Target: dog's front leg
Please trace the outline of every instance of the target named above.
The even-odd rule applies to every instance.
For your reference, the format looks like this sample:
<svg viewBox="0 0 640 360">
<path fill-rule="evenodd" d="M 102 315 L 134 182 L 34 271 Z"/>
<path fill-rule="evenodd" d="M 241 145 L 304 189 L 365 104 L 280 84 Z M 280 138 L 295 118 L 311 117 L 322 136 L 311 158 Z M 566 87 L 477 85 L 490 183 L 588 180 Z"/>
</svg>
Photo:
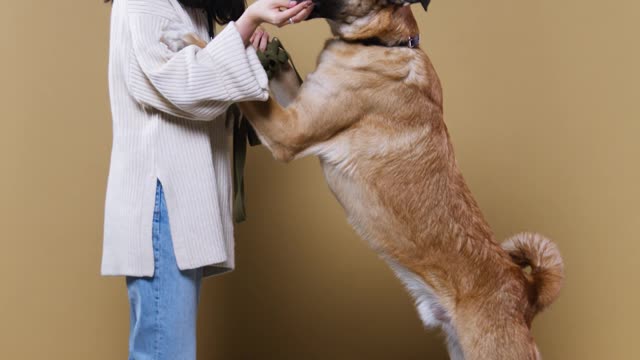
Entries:
<svg viewBox="0 0 640 360">
<path fill-rule="evenodd" d="M 301 114 L 297 111 L 282 107 L 274 98 L 272 93 L 269 99 L 265 102 L 246 102 L 238 104 L 241 111 L 247 117 L 259 136 L 262 142 L 272 153 L 276 159 L 287 162 L 293 158 L 309 144 L 303 136 L 304 132 L 302 124 L 305 120 L 301 118 Z"/>
<path fill-rule="evenodd" d="M 339 132 L 349 127 L 361 117 L 360 111 L 365 107 L 358 104 L 352 95 L 342 93 L 340 84 L 332 84 L 329 78 L 316 73 L 313 77 L 309 77 L 300 89 L 298 95 L 288 107 L 283 107 L 272 96 L 265 102 L 252 101 L 237 104 L 256 130 L 262 141 L 272 152 L 275 158 L 284 161 L 289 161 L 308 148 L 313 145 L 327 140 Z M 321 79 L 321 83 L 313 79 Z"/>
<path fill-rule="evenodd" d="M 285 107 L 290 105 L 289 104 L 294 100 L 298 93 L 301 85 L 301 83 L 295 70 L 289 63 L 282 66 L 282 67 L 269 82 L 269 87 L 272 94 L 278 102 L 280 104 Z"/>
</svg>

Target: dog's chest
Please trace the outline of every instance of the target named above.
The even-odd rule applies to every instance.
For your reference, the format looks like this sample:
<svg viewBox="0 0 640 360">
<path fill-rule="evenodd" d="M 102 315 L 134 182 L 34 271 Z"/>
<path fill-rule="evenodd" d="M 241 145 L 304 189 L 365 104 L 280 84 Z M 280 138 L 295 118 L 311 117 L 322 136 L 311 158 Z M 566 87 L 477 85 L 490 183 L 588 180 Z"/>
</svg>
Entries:
<svg viewBox="0 0 640 360">
<path fill-rule="evenodd" d="M 300 156 L 315 155 L 320 158 L 328 185 L 345 210 L 349 221 L 359 235 L 375 249 L 386 247 L 381 243 L 404 236 L 395 222 L 395 215 L 390 212 L 390 208 L 381 203 L 379 169 L 382 163 L 393 160 L 394 158 L 407 153 L 406 149 L 411 147 L 416 133 L 399 132 L 389 137 L 383 137 L 374 127 L 360 127 L 356 130 L 346 131 L 327 141 L 313 145 Z"/>
<path fill-rule="evenodd" d="M 376 222 L 376 218 L 386 217 L 383 213 L 386 210 L 378 204 L 376 195 L 367 190 L 367 183 L 355 173 L 346 171 L 338 165 L 329 162 L 321 158 L 321 162 L 327 183 L 332 192 L 344 209 L 346 213 L 348 221 L 352 226 L 358 235 L 370 244 L 375 249 L 379 248 L 379 240 L 383 231 L 380 226 L 381 224 Z"/>
</svg>

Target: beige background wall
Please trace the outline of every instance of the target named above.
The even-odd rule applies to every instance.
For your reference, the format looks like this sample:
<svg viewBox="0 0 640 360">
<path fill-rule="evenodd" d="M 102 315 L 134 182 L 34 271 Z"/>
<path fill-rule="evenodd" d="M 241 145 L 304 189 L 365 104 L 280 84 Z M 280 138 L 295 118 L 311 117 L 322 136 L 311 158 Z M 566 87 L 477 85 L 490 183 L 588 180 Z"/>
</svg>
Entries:
<svg viewBox="0 0 640 360">
<path fill-rule="evenodd" d="M 434 0 L 428 16 L 414 7 L 422 28 L 423 43 L 444 82 L 446 118 L 465 177 L 500 239 L 520 230 L 536 230 L 551 236 L 559 245 L 566 259 L 567 283 L 557 304 L 535 320 L 534 333 L 546 359 L 638 359 L 639 283 L 637 275 L 639 246 L 640 124 L 640 49 L 638 45 L 640 3 L 636 1 L 518 1 Z M 99 0 L 5 1 L 0 12 L 0 170 L 0 359 L 126 359 L 129 314 L 124 279 L 99 277 L 103 206 L 111 138 L 107 87 L 108 7 Z M 317 161 L 311 158 L 285 165 L 276 163 L 264 149 L 251 149 L 247 182 L 250 221 L 237 229 L 238 270 L 230 275 L 204 282 L 198 337 L 200 359 L 446 359 L 440 336 L 421 327 L 407 294 L 382 262 L 353 233 L 324 183 Z M 315 21 L 279 31 L 303 72 L 311 71 L 328 29 L 322 21 Z"/>
</svg>

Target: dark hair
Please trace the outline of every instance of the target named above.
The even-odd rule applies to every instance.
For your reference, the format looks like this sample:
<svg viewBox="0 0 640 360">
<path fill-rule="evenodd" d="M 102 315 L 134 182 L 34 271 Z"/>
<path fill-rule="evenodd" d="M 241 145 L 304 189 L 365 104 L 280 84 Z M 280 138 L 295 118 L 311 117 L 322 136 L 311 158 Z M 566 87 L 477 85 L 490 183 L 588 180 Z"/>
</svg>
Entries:
<svg viewBox="0 0 640 360">
<path fill-rule="evenodd" d="M 231 21 L 236 21 L 241 16 L 245 9 L 245 0 L 177 0 L 185 6 L 194 8 L 203 9 L 206 11 L 209 25 L 208 29 L 211 36 L 213 33 L 213 23 L 214 21 L 219 24 L 225 24 Z M 103 0 L 106 2 L 112 2 L 115 0 Z"/>
</svg>

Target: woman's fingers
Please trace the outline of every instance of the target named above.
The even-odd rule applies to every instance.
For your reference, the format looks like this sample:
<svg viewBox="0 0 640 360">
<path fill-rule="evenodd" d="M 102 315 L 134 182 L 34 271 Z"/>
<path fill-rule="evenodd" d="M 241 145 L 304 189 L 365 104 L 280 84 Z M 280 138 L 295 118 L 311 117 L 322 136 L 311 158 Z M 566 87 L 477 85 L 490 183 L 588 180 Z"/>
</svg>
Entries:
<svg viewBox="0 0 640 360">
<path fill-rule="evenodd" d="M 299 4 L 300 2 L 301 1 L 285 0 L 274 0 L 272 5 L 278 8 L 291 8 Z"/>
<path fill-rule="evenodd" d="M 308 18 L 308 17 L 311 13 L 313 10 L 314 6 L 313 4 L 307 8 L 303 10 L 292 18 L 293 22 L 297 23 L 303 21 Z"/>
<path fill-rule="evenodd" d="M 302 10 L 291 18 L 288 18 L 280 24 L 278 26 L 280 27 L 295 23 L 298 23 L 304 21 L 311 13 L 313 10 L 314 6 L 312 3 L 312 5 Z"/>
<path fill-rule="evenodd" d="M 268 32 L 266 32 L 263 28 L 259 27 L 255 31 L 250 38 L 250 43 L 256 50 L 265 51 L 269 42 L 271 38 Z"/>
<path fill-rule="evenodd" d="M 301 12 L 307 9 L 312 5 L 312 1 L 305 1 L 299 3 L 293 7 L 280 12 L 276 16 L 274 20 L 274 24 L 279 24 L 279 26 L 285 25 L 291 19 L 295 21 L 293 18 Z"/>
<path fill-rule="evenodd" d="M 263 29 L 259 27 L 256 30 L 252 35 L 250 39 L 250 42 L 255 49 L 258 49 L 260 44 L 261 39 L 264 33 L 265 33 Z"/>
<path fill-rule="evenodd" d="M 288 23 L 304 20 L 309 14 L 311 10 L 309 9 L 313 4 L 312 0 L 307 0 L 298 2 L 287 0 L 262 0 L 257 1 L 247 8 L 246 14 L 253 14 L 251 15 L 246 15 L 250 17 L 252 16 L 262 22 L 266 22 L 278 26 L 282 26 Z M 261 37 L 255 34 L 249 39 L 252 44 Z"/>
<path fill-rule="evenodd" d="M 264 52 L 266 50 L 269 40 L 269 34 L 265 32 L 264 32 L 261 37 L 259 44 L 259 49 Z"/>
</svg>

